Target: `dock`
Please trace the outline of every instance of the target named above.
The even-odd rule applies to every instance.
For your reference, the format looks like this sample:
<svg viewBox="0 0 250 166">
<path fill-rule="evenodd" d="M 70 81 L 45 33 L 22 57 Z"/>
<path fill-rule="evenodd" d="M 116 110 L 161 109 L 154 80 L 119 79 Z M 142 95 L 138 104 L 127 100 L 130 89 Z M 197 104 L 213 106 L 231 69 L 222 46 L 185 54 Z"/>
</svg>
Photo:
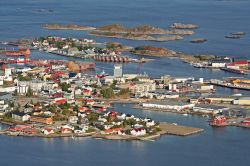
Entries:
<svg viewBox="0 0 250 166">
<path fill-rule="evenodd" d="M 210 84 L 217 86 L 219 86 L 233 89 L 237 89 L 250 91 L 250 87 L 244 86 L 236 86 L 230 83 L 219 83 L 221 82 L 210 81 Z"/>
<path fill-rule="evenodd" d="M 159 124 L 161 125 L 159 125 L 163 133 L 164 132 L 166 134 L 180 136 L 187 136 L 199 133 L 203 131 L 204 131 L 204 129 L 191 127 L 179 125 L 163 122 L 161 123 Z"/>
</svg>

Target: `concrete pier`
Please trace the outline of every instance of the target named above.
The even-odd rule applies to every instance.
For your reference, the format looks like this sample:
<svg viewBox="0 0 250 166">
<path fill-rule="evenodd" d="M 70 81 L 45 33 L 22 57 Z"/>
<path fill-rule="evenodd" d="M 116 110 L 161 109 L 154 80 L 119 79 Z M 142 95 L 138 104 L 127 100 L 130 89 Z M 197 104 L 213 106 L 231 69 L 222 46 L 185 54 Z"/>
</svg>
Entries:
<svg viewBox="0 0 250 166">
<path fill-rule="evenodd" d="M 178 125 L 164 122 L 162 122 L 161 124 L 160 122 L 160 127 L 163 133 L 171 135 L 184 136 L 186 136 L 196 134 L 201 132 L 205 130 L 200 128 L 195 128 L 191 127 Z"/>
</svg>

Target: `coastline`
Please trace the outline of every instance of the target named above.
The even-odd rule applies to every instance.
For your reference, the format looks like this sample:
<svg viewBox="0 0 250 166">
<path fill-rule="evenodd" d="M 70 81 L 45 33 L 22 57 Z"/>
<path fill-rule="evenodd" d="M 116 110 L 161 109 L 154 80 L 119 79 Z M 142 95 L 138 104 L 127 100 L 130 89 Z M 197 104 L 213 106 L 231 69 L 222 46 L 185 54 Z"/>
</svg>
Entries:
<svg viewBox="0 0 250 166">
<path fill-rule="evenodd" d="M 204 131 L 204 129 L 199 128 L 195 128 L 187 126 L 178 125 L 165 122 L 160 122 L 159 127 L 160 129 L 161 130 L 153 134 L 149 134 L 142 136 L 125 135 L 111 134 L 101 134 L 97 132 L 93 132 L 81 134 L 70 133 L 68 134 L 52 134 L 48 135 L 40 134 L 29 134 L 21 132 L 11 132 L 6 129 L 7 130 L 2 130 L 0 131 L 0 135 L 14 136 L 29 137 L 51 138 L 56 138 L 69 137 L 73 138 L 82 137 L 90 137 L 98 139 L 117 140 L 133 140 L 148 141 L 157 139 L 164 135 L 186 136 L 197 134 Z"/>
</svg>

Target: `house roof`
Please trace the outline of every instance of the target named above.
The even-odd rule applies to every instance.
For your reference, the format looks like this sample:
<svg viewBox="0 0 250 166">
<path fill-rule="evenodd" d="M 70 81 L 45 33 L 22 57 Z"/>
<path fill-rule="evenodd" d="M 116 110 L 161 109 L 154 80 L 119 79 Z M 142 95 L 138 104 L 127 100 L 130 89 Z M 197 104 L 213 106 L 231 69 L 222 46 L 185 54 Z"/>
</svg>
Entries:
<svg viewBox="0 0 250 166">
<path fill-rule="evenodd" d="M 26 113 L 22 112 L 16 112 L 18 111 L 11 113 L 18 116 L 23 116 L 28 115 Z"/>
</svg>

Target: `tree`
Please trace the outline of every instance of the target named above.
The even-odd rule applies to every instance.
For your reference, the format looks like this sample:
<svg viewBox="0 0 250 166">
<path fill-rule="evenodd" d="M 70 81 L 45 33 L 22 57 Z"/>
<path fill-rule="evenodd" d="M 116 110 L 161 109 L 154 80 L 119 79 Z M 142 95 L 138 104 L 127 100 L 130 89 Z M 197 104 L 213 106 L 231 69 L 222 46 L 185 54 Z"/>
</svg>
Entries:
<svg viewBox="0 0 250 166">
<path fill-rule="evenodd" d="M 130 81 L 135 82 L 139 81 L 139 79 L 135 77 L 136 78 L 134 78 Z"/>
<path fill-rule="evenodd" d="M 74 112 L 78 112 L 79 107 L 77 106 L 79 105 L 75 105 L 73 109 Z"/>
<path fill-rule="evenodd" d="M 110 88 L 114 89 L 117 84 L 117 80 L 114 80 L 112 84 L 111 83 Z"/>
<path fill-rule="evenodd" d="M 29 97 L 33 96 L 33 91 L 29 85 L 26 96 Z"/>
<path fill-rule="evenodd" d="M 70 89 L 70 84 L 68 84 L 64 82 L 60 84 L 60 85 L 62 89 L 62 91 L 68 91 L 69 87 Z"/>
<path fill-rule="evenodd" d="M 114 96 L 113 89 L 109 87 L 107 88 L 103 89 L 102 88 L 101 93 L 104 98 L 112 98 Z"/>
<path fill-rule="evenodd" d="M 13 94 L 14 96 L 18 96 L 18 93 L 16 89 Z"/>
</svg>

